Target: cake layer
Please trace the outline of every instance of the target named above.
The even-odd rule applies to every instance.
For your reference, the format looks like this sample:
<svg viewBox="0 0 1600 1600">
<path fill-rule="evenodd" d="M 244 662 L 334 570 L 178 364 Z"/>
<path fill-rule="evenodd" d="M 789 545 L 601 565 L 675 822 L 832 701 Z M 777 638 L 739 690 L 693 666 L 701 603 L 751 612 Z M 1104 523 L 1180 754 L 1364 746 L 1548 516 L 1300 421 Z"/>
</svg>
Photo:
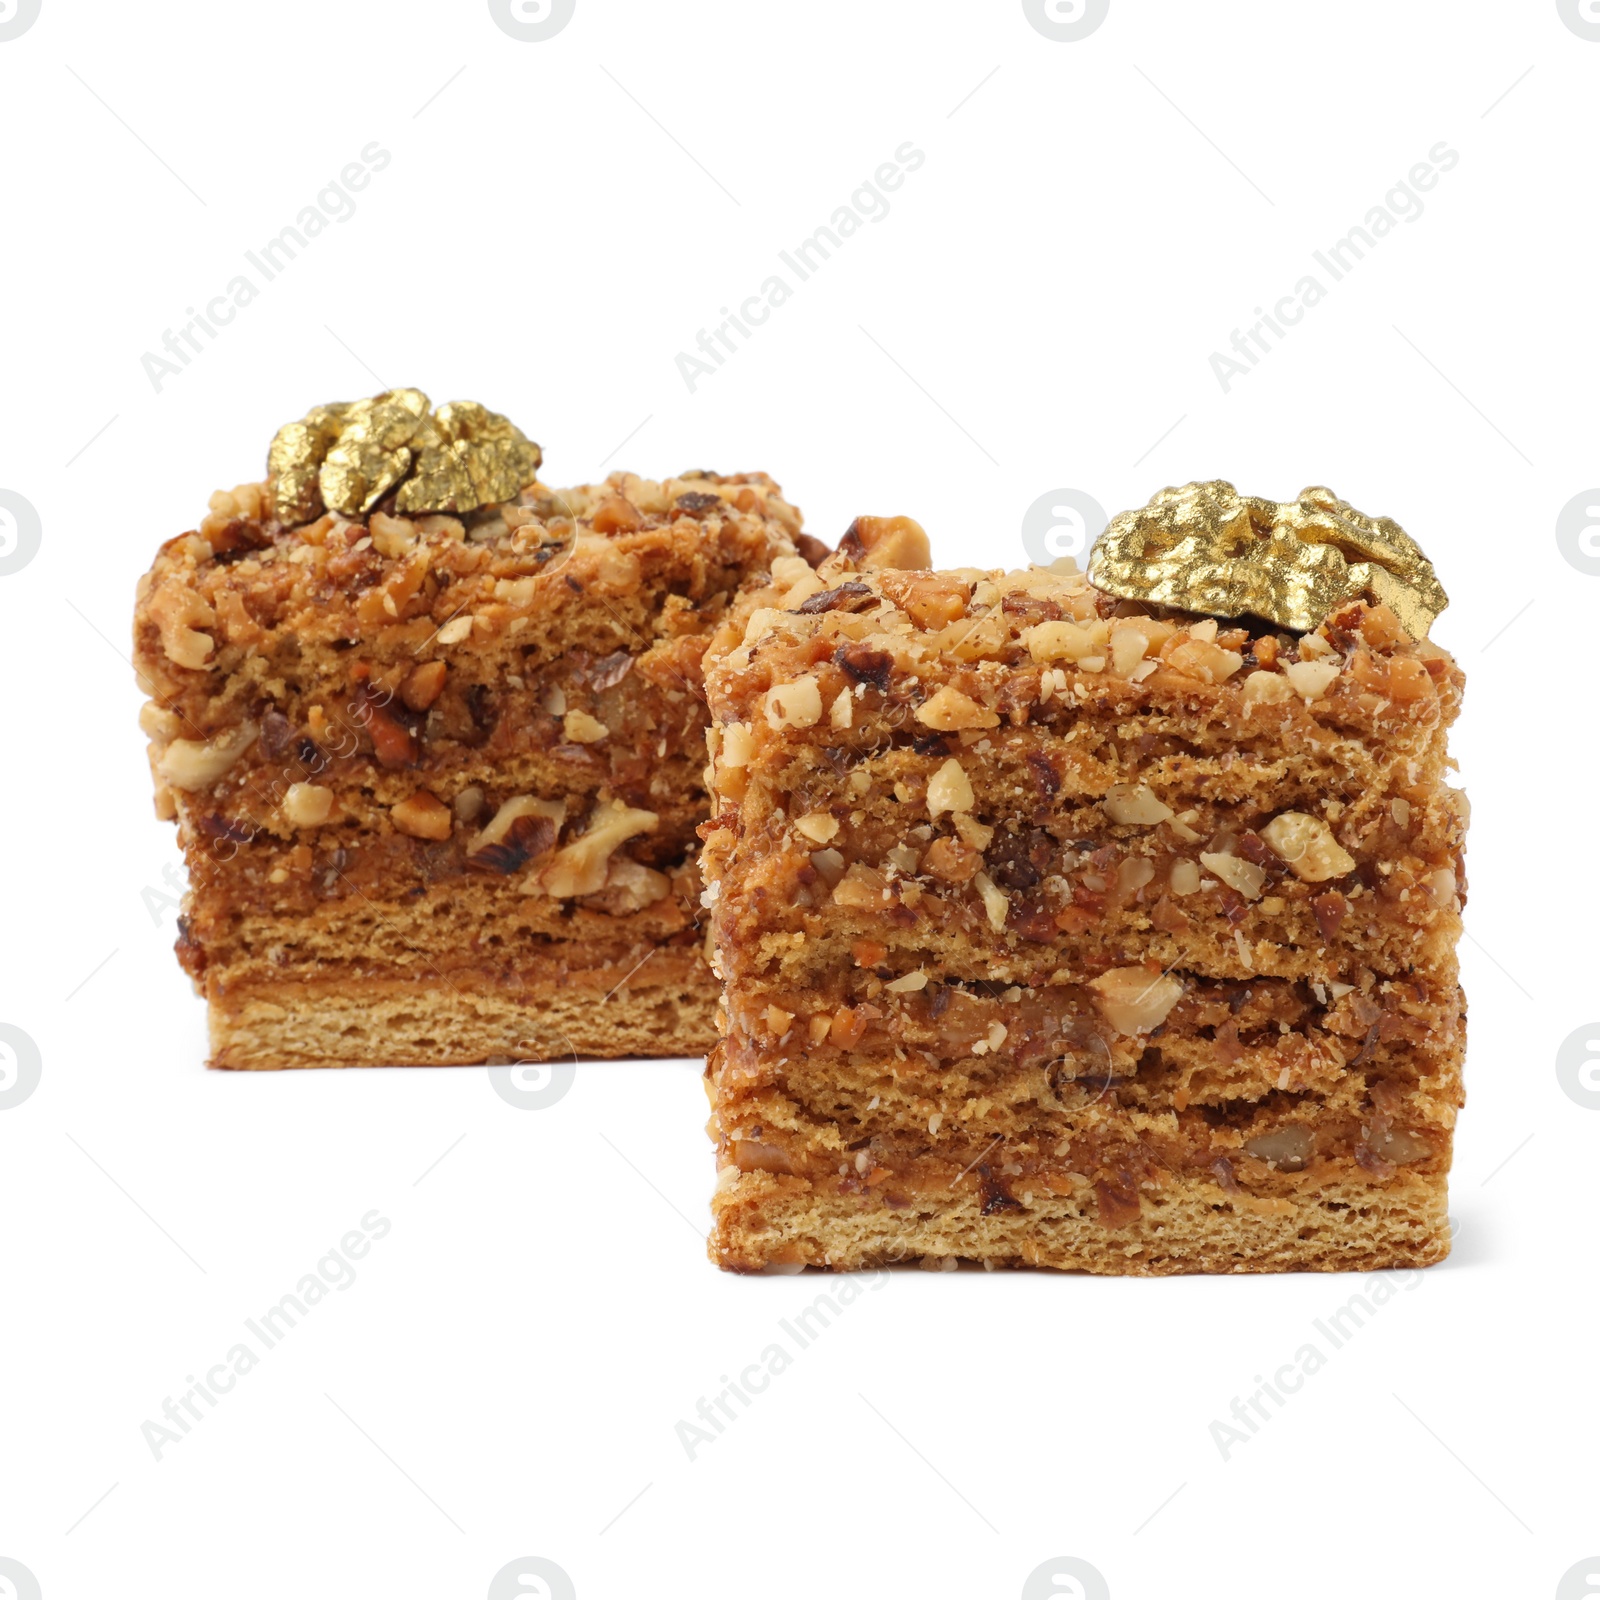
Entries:
<svg viewBox="0 0 1600 1600">
<path fill-rule="evenodd" d="M 1152 1194 L 1137 1220 L 1122 1227 L 1107 1227 L 1092 1196 L 1036 1194 L 1030 1204 L 997 1209 L 978 1191 L 898 1203 L 883 1195 L 830 1193 L 796 1178 L 725 1169 L 713 1203 L 712 1260 L 737 1272 L 806 1265 L 852 1271 L 912 1261 L 953 1266 L 959 1261 L 1129 1275 L 1309 1270 L 1366 1271 L 1431 1265 L 1448 1255 L 1450 1240 L 1443 1185 L 1428 1178 L 1397 1179 L 1384 1188 L 1335 1186 L 1294 1199 L 1263 1201 L 1225 1193 L 1201 1179 L 1173 1179 Z"/>
<path fill-rule="evenodd" d="M 1076 986 L 986 994 L 962 989 L 880 996 L 878 1001 L 809 1015 L 757 1011 L 744 997 L 731 1002 L 714 1080 L 719 1105 L 729 1114 L 742 1113 L 746 1097 L 771 1089 L 824 1117 L 850 1120 L 852 1136 L 900 1125 L 923 1131 L 935 1112 L 949 1125 L 972 1106 L 980 1128 L 1012 1135 L 1017 1127 L 994 1122 L 1010 1106 L 1021 1123 L 1090 1096 L 1148 1110 L 1224 1107 L 1286 1093 L 1337 1097 L 1377 1081 L 1445 1096 L 1433 1117 L 1456 1105 L 1465 1020 L 1459 990 L 1433 990 L 1414 982 L 1388 982 L 1319 1001 L 1302 986 L 1267 980 L 1229 987 L 1171 973 L 1180 994 L 1158 1027 L 1147 1033 L 1122 1034 L 1104 1018 L 1098 992 Z"/>
<path fill-rule="evenodd" d="M 553 949 L 577 949 L 596 960 L 619 959 L 633 948 L 702 943 L 693 864 L 684 861 L 667 872 L 636 876 L 637 867 L 623 857 L 623 871 L 611 870 L 612 887 L 571 901 L 524 893 L 505 881 L 472 876 L 444 881 L 398 899 L 382 900 L 336 885 L 326 898 L 283 904 L 272 914 L 236 909 L 221 895 L 197 894 L 183 916 L 179 958 L 197 980 L 216 967 L 261 977 L 387 965 L 398 971 L 448 972 L 485 963 L 507 965 L 541 957 Z"/>
<path fill-rule="evenodd" d="M 213 1066 L 233 1069 L 488 1064 L 601 1058 L 701 1056 L 714 1040 L 717 988 L 697 949 L 663 949 L 647 945 L 603 960 L 578 947 L 552 949 L 521 965 L 434 974 L 421 962 L 408 971 L 231 981 L 226 972 L 212 974 L 206 981 Z"/>
</svg>

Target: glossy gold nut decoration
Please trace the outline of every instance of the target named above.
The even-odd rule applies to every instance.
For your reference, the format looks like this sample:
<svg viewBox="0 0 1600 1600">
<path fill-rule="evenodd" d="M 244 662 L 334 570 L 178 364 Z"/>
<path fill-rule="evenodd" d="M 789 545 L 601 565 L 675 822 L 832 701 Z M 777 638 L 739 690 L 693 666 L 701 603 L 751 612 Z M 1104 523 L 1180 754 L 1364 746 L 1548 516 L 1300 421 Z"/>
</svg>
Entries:
<svg viewBox="0 0 1600 1600">
<path fill-rule="evenodd" d="M 463 512 L 511 498 L 535 479 L 542 457 L 541 450 L 505 417 L 471 401 L 455 401 L 432 410 L 427 396 L 418 389 L 394 389 L 368 399 L 316 407 L 302 419 L 280 428 L 269 449 L 268 470 L 274 514 L 285 525 L 307 522 L 328 511 L 351 517 L 366 515 L 393 491 L 398 512 Z"/>
<path fill-rule="evenodd" d="M 1311 632 L 1342 605 L 1361 596 L 1389 605 L 1413 638 L 1421 639 L 1449 601 L 1422 549 L 1392 519 L 1367 517 L 1325 487 L 1310 487 L 1289 504 L 1243 496 L 1229 482 L 1214 480 L 1161 490 L 1145 507 L 1113 517 L 1090 555 L 1089 574 L 1095 586 L 1119 597 L 1223 617 L 1258 616 L 1293 632 Z"/>
</svg>

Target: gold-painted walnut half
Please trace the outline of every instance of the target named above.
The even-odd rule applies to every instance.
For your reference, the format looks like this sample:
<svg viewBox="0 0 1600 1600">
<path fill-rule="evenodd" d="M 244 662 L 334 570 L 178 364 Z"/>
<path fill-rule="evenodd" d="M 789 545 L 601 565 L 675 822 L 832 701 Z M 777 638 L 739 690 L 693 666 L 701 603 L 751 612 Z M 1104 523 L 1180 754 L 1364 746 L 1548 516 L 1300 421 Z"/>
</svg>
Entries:
<svg viewBox="0 0 1600 1600">
<path fill-rule="evenodd" d="M 1421 639 L 1449 601 L 1421 548 L 1391 519 L 1367 517 L 1323 487 L 1311 487 L 1287 505 L 1238 494 L 1231 483 L 1215 480 L 1162 490 L 1143 508 L 1113 517 L 1090 554 L 1089 575 L 1095 586 L 1116 596 L 1222 617 L 1258 616 L 1296 633 L 1310 632 L 1341 606 L 1362 595 L 1390 606 L 1412 637 Z"/>
<path fill-rule="evenodd" d="M 273 514 L 286 526 L 311 521 L 327 510 L 351 517 L 365 515 L 393 491 L 399 513 L 464 512 L 510 499 L 535 479 L 542 460 L 541 448 L 501 415 L 471 401 L 454 401 L 431 411 L 428 397 L 417 389 L 395 389 L 365 400 L 321 406 L 277 431 L 269 450 L 268 467 Z"/>
</svg>

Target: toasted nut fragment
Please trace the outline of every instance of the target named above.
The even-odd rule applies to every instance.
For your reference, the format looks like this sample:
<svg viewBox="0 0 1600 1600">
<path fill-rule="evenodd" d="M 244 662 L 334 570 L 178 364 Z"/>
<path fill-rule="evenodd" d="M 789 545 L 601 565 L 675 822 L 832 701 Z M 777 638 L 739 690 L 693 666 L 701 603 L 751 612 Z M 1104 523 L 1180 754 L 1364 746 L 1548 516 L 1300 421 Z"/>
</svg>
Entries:
<svg viewBox="0 0 1600 1600">
<path fill-rule="evenodd" d="M 993 932 L 1004 931 L 1010 904 L 1008 895 L 998 887 L 986 873 L 977 873 L 973 881 L 982 899 L 988 922 Z"/>
<path fill-rule="evenodd" d="M 870 569 L 928 570 L 931 566 L 931 551 L 926 533 L 915 520 L 903 516 L 889 517 L 861 516 L 854 520 L 840 543 L 840 551 Z"/>
<path fill-rule="evenodd" d="M 1128 677 L 1145 657 L 1149 641 L 1143 630 L 1128 626 L 1113 627 L 1110 637 L 1111 667 L 1116 676 Z"/>
<path fill-rule="evenodd" d="M 910 581 L 900 580 L 891 588 L 886 582 L 885 590 L 919 627 L 928 630 L 938 630 L 964 617 L 971 587 L 964 578 L 949 574 L 921 574 Z"/>
<path fill-rule="evenodd" d="M 1172 894 L 1179 896 L 1185 896 L 1197 892 L 1200 886 L 1200 872 L 1195 862 L 1185 859 L 1174 861 L 1169 878 L 1169 883 Z"/>
<path fill-rule="evenodd" d="M 765 1009 L 765 1019 L 769 1032 L 775 1036 L 782 1037 L 788 1030 L 794 1019 L 794 1014 L 775 1005 L 769 1004 Z"/>
<path fill-rule="evenodd" d="M 825 812 L 813 812 L 800 817 L 794 824 L 796 831 L 817 844 L 826 845 L 836 836 L 839 830 L 839 824 L 836 818 Z"/>
<path fill-rule="evenodd" d="M 330 789 L 310 783 L 298 782 L 289 786 L 282 801 L 281 808 L 285 820 L 294 828 L 313 827 L 326 823 L 332 815 L 334 796 Z"/>
<path fill-rule="evenodd" d="M 643 525 L 645 518 L 638 508 L 621 496 L 613 494 L 606 497 L 595 509 L 590 519 L 591 526 L 596 534 L 608 534 L 634 531 Z"/>
<path fill-rule="evenodd" d="M 888 903 L 885 880 L 878 872 L 859 863 L 854 863 L 846 870 L 834 888 L 832 898 L 834 903 L 842 907 L 861 909 L 880 909 Z"/>
<path fill-rule="evenodd" d="M 485 798 L 482 788 L 477 785 L 470 785 L 458 794 L 452 805 L 459 821 L 468 822 L 475 820 L 482 811 Z"/>
<path fill-rule="evenodd" d="M 157 775 L 175 788 L 193 792 L 208 788 L 222 777 L 255 741 L 258 731 L 257 724 L 246 722 L 230 732 L 206 742 L 183 739 L 172 740 L 155 765 Z"/>
<path fill-rule="evenodd" d="M 470 614 L 452 618 L 440 627 L 436 636 L 438 644 L 448 646 L 462 642 L 470 636 L 473 628 L 473 618 Z"/>
<path fill-rule="evenodd" d="M 667 875 L 624 856 L 612 856 L 607 869 L 604 888 L 610 910 L 615 914 L 642 910 L 666 897 L 670 891 L 671 883 Z"/>
<path fill-rule="evenodd" d="M 820 721 L 822 710 L 820 692 L 817 680 L 814 676 L 807 675 L 792 682 L 770 688 L 765 698 L 765 713 L 769 726 L 777 731 L 785 727 L 808 728 Z"/>
<path fill-rule="evenodd" d="M 428 791 L 421 790 L 391 808 L 390 819 L 397 831 L 415 838 L 440 841 L 450 837 L 453 825 L 452 811 Z"/>
<path fill-rule="evenodd" d="M 1343 876 L 1355 869 L 1356 862 L 1339 844 L 1325 821 L 1305 813 L 1288 811 L 1274 818 L 1261 832 L 1261 837 L 1286 863 L 1298 878 L 1306 882 L 1320 882 Z"/>
<path fill-rule="evenodd" d="M 517 796 L 502 803 L 489 823 L 470 840 L 467 847 L 467 867 L 474 871 L 509 875 L 553 847 L 566 813 L 566 801 Z M 479 789 L 477 806 L 481 808 L 483 797 Z"/>
<path fill-rule="evenodd" d="M 1242 685 L 1242 703 L 1246 709 L 1259 705 L 1284 703 L 1292 699 L 1295 691 L 1287 677 L 1279 673 L 1258 669 L 1248 675 Z"/>
<path fill-rule="evenodd" d="M 917 721 L 938 731 L 954 731 L 967 729 L 990 728 L 998 726 L 1000 719 L 996 713 L 984 707 L 963 692 L 947 685 L 937 691 L 916 710 L 915 717 Z"/>
<path fill-rule="evenodd" d="M 1116 884 L 1118 894 L 1125 897 L 1130 896 L 1152 881 L 1155 875 L 1155 866 L 1148 857 L 1134 856 L 1123 859 L 1118 869 Z"/>
<path fill-rule="evenodd" d="M 1251 1155 L 1282 1171 L 1295 1172 L 1303 1170 L 1313 1152 L 1315 1140 L 1312 1130 L 1300 1124 L 1291 1123 L 1246 1141 L 1245 1149 Z"/>
<path fill-rule="evenodd" d="M 1159 800 L 1145 784 L 1116 783 L 1110 786 L 1101 805 L 1109 821 L 1117 825 L 1152 826 L 1171 818 L 1174 814 L 1171 809 Z"/>
<path fill-rule="evenodd" d="M 845 864 L 842 854 L 838 850 L 827 849 L 810 853 L 810 864 L 830 889 L 836 886 L 844 876 Z"/>
<path fill-rule="evenodd" d="M 596 743 L 608 737 L 610 728 L 583 710 L 570 710 L 563 716 L 563 737 L 571 743 L 584 744 Z"/>
<path fill-rule="evenodd" d="M 980 824 L 968 812 L 956 812 L 951 819 L 957 834 L 964 843 L 980 853 L 986 851 L 994 836 L 995 827 Z"/>
<path fill-rule="evenodd" d="M 214 624 L 216 618 L 212 608 L 198 593 L 169 580 L 157 588 L 149 603 L 149 614 L 157 626 L 163 651 L 177 665 L 195 670 L 203 667 L 214 646 L 213 638 L 197 629 Z"/>
<path fill-rule="evenodd" d="M 1441 907 L 1450 908 L 1455 906 L 1458 892 L 1457 878 L 1453 870 L 1446 868 L 1440 868 L 1426 875 L 1423 880 L 1424 885 L 1433 901 Z"/>
<path fill-rule="evenodd" d="M 1170 648 L 1164 658 L 1167 666 L 1176 671 L 1210 684 L 1222 684 L 1243 666 L 1243 657 L 1238 653 L 1224 649 L 1208 639 L 1195 636 L 1195 630 L 1191 628 L 1189 637 Z"/>
<path fill-rule="evenodd" d="M 1118 1032 L 1126 1036 L 1149 1033 L 1163 1023 L 1183 992 L 1183 983 L 1170 975 L 1153 972 L 1143 967 L 1124 967 L 1107 970 L 1088 985 L 1098 993 L 1100 1008 L 1107 1022 Z"/>
<path fill-rule="evenodd" d="M 1247 900 L 1255 900 L 1260 896 L 1266 875 L 1263 868 L 1238 856 L 1221 852 L 1201 852 L 1200 859 L 1205 867 Z"/>
<path fill-rule="evenodd" d="M 770 570 L 774 584 L 785 590 L 791 589 L 796 584 L 815 576 L 813 568 L 801 556 L 779 556 L 772 561 Z"/>
<path fill-rule="evenodd" d="M 922 869 L 932 877 L 951 883 L 963 883 L 971 879 L 982 861 L 981 851 L 949 837 L 940 837 L 930 845 L 922 861 Z"/>
<path fill-rule="evenodd" d="M 1045 663 L 1061 660 L 1077 661 L 1096 655 L 1102 647 L 1087 629 L 1072 621 L 1045 621 L 1026 629 L 1020 636 L 1020 642 L 1027 648 L 1034 662 Z"/>
<path fill-rule="evenodd" d="M 850 729 L 853 721 L 853 697 L 848 687 L 842 690 L 835 698 L 830 711 L 830 725 L 837 730 Z"/>
<path fill-rule="evenodd" d="M 369 528 L 374 548 L 386 557 L 397 558 L 406 554 L 416 542 L 418 533 L 415 525 L 408 519 L 389 516 L 380 512 L 374 512 L 369 521 Z"/>
<path fill-rule="evenodd" d="M 929 781 L 926 796 L 929 815 L 934 818 L 945 812 L 970 812 L 974 803 L 974 796 L 970 781 L 960 763 L 953 757 L 946 760 Z"/>
<path fill-rule="evenodd" d="M 1376 1160 L 1403 1165 L 1424 1159 L 1430 1152 L 1430 1147 L 1423 1139 L 1405 1130 L 1396 1128 L 1372 1136 L 1366 1140 L 1366 1148 Z"/>
<path fill-rule="evenodd" d="M 420 711 L 428 709 L 437 699 L 442 690 L 448 675 L 448 666 L 442 661 L 431 661 L 420 664 L 413 668 L 404 681 L 400 690 L 400 697 L 411 710 Z"/>
<path fill-rule="evenodd" d="M 735 722 L 724 725 L 721 731 L 721 745 L 718 755 L 719 762 L 725 767 L 736 768 L 748 765 L 755 755 L 755 741 L 751 728 L 745 723 Z"/>
<path fill-rule="evenodd" d="M 608 860 L 618 846 L 631 837 L 654 830 L 659 820 L 657 813 L 627 806 L 619 800 L 613 799 L 596 807 L 584 834 L 560 849 L 530 880 L 532 892 L 542 892 L 559 899 L 599 892 L 604 887 Z"/>
<path fill-rule="evenodd" d="M 1284 664 L 1284 673 L 1293 689 L 1307 703 L 1322 699 L 1342 670 L 1338 660 L 1303 660 Z"/>
<path fill-rule="evenodd" d="M 142 731 L 153 741 L 164 744 L 180 736 L 184 726 L 183 720 L 176 714 L 163 708 L 154 700 L 144 702 L 140 710 L 139 723 Z"/>
<path fill-rule="evenodd" d="M 927 987 L 928 977 L 924 970 L 918 969 L 886 984 L 884 989 L 893 993 L 910 993 L 919 991 Z"/>
</svg>

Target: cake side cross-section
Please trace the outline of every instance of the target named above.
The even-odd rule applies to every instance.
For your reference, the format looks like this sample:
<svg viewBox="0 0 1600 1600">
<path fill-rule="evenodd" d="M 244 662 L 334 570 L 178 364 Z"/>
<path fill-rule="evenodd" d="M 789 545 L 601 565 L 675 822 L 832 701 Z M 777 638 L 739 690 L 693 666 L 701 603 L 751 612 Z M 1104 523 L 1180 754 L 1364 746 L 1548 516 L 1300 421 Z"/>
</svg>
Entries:
<svg viewBox="0 0 1600 1600">
<path fill-rule="evenodd" d="M 1446 1179 L 1461 1088 L 1465 1011 L 1457 973 L 1466 801 L 1446 780 L 1446 731 L 1459 709 L 1463 676 L 1444 649 L 1409 636 L 1390 607 L 1355 598 L 1304 635 L 1111 597 L 1071 570 L 922 572 L 880 567 L 850 541 L 815 574 L 794 569 L 707 664 L 715 811 L 702 836 L 715 961 L 726 985 L 721 1041 L 707 1068 L 718 1163 L 711 1256 L 725 1268 L 862 1267 L 922 1258 L 1137 1274 L 1388 1268 L 1432 1263 L 1447 1254 Z"/>
<path fill-rule="evenodd" d="M 400 511 L 405 486 L 360 513 L 323 511 L 311 478 L 310 521 L 282 521 L 283 478 L 219 493 L 200 528 L 165 543 L 139 589 L 133 637 L 159 815 L 176 820 L 191 882 L 180 924 L 179 957 L 209 1004 L 213 1066 L 246 1068 L 508 1062 L 580 1056 L 698 1056 L 713 1043 L 717 986 L 705 962 L 695 831 L 707 813 L 701 659 L 711 632 L 743 609 L 776 558 L 794 558 L 801 517 L 767 476 L 693 473 L 657 483 L 619 472 L 600 484 L 558 491 L 538 482 L 460 514 Z"/>
</svg>

